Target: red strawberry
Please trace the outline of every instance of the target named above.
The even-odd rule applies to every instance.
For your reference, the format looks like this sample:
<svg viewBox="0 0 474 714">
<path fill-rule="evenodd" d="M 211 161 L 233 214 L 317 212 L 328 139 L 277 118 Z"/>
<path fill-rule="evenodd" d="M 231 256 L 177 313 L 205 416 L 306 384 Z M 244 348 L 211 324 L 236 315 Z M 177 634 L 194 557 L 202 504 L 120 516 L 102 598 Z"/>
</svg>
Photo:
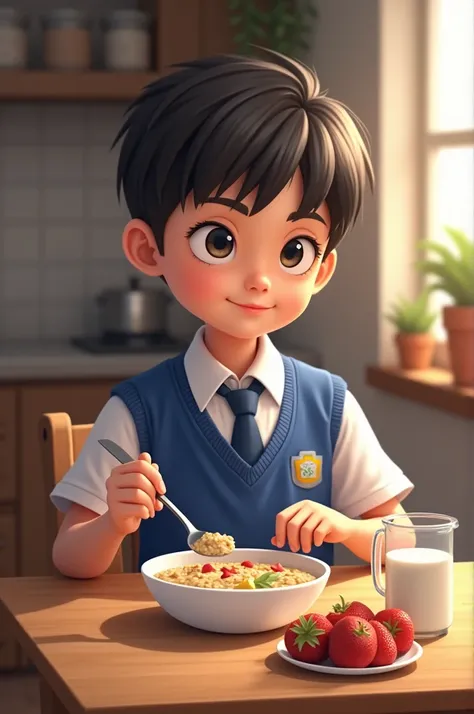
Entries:
<svg viewBox="0 0 474 714">
<path fill-rule="evenodd" d="M 327 618 L 334 624 L 346 616 L 354 616 L 362 618 L 368 621 L 374 618 L 374 613 L 364 604 L 358 601 L 349 602 L 345 602 L 344 598 L 340 594 L 341 603 L 336 603 L 333 607 L 333 612 L 328 613 Z"/>
<path fill-rule="evenodd" d="M 335 624 L 329 638 L 329 657 L 335 666 L 347 668 L 364 668 L 370 665 L 376 655 L 377 649 L 377 635 L 375 629 L 367 620 L 354 616 L 346 616 Z"/>
<path fill-rule="evenodd" d="M 215 572 L 215 570 L 213 566 L 211 564 L 207 563 L 203 565 L 201 571 L 203 573 Z"/>
<path fill-rule="evenodd" d="M 377 651 L 375 657 L 371 663 L 371 666 L 384 666 L 392 664 L 397 657 L 397 647 L 394 639 L 387 627 L 377 620 L 371 620 L 370 623 L 375 630 L 377 638 Z"/>
<path fill-rule="evenodd" d="M 271 569 L 275 572 L 284 572 L 284 568 L 283 567 L 280 563 L 275 563 L 277 564 L 271 565 Z"/>
<path fill-rule="evenodd" d="M 249 568 L 253 568 L 254 566 L 254 565 L 251 561 L 247 560 L 241 563 L 241 566 Z"/>
<path fill-rule="evenodd" d="M 393 608 L 378 612 L 373 619 L 377 620 L 387 627 L 394 639 L 397 647 L 397 651 L 399 656 L 407 653 L 413 645 L 414 637 L 414 626 L 412 620 L 406 612 L 399 609 Z"/>
<path fill-rule="evenodd" d="M 284 637 L 285 645 L 290 655 L 295 659 L 309 663 L 317 663 L 327 658 L 329 639 L 329 634 L 334 626 L 323 615 L 316 613 L 311 613 L 302 616 L 288 625 Z"/>
</svg>

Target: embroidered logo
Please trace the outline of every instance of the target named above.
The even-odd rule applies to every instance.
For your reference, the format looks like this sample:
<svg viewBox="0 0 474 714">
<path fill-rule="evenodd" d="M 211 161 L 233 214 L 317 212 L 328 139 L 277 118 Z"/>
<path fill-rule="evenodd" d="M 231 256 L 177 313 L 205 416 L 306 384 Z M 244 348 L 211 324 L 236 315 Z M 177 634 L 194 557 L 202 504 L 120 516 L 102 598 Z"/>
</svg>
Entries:
<svg viewBox="0 0 474 714">
<path fill-rule="evenodd" d="M 291 457 L 291 465 L 292 479 L 295 484 L 302 488 L 313 488 L 321 482 L 322 478 L 322 456 L 318 456 L 315 451 L 300 451 L 299 455 Z"/>
</svg>

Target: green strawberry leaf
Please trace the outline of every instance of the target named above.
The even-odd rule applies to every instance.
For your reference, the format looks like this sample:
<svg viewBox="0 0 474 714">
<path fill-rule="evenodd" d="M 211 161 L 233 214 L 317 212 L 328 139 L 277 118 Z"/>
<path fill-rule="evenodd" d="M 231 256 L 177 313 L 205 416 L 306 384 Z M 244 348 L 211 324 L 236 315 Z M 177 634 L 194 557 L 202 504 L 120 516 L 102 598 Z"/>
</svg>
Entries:
<svg viewBox="0 0 474 714">
<path fill-rule="evenodd" d="M 313 648 L 320 644 L 319 636 L 325 634 L 325 630 L 318 628 L 316 624 L 312 618 L 306 618 L 303 614 L 299 619 L 299 623 L 291 628 L 291 632 L 296 633 L 295 644 L 300 652 L 305 645 L 307 645 Z"/>
</svg>

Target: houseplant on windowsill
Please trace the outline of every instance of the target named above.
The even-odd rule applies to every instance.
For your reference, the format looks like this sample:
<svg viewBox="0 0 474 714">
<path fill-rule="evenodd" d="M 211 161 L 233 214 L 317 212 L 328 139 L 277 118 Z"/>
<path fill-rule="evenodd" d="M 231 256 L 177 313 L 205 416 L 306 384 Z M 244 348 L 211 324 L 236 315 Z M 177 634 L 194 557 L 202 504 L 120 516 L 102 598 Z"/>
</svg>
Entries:
<svg viewBox="0 0 474 714">
<path fill-rule="evenodd" d="M 444 228 L 451 240 L 451 249 L 440 243 L 433 241 L 422 241 L 421 246 L 429 252 L 434 253 L 438 260 L 427 258 L 417 263 L 419 269 L 425 276 L 434 277 L 438 280 L 430 287 L 430 291 L 442 291 L 452 298 L 453 304 L 443 309 L 443 323 L 448 335 L 449 352 L 454 381 L 457 386 L 474 388 L 474 242 L 462 231 L 449 226 Z"/>
<path fill-rule="evenodd" d="M 395 340 L 398 349 L 400 366 L 405 370 L 420 370 L 427 369 L 431 366 L 434 352 L 435 340 L 430 331 L 436 319 L 436 314 L 429 311 L 429 292 L 426 288 L 415 300 L 411 301 L 401 298 L 393 305 L 392 310 L 386 317 L 397 329 Z"/>
</svg>

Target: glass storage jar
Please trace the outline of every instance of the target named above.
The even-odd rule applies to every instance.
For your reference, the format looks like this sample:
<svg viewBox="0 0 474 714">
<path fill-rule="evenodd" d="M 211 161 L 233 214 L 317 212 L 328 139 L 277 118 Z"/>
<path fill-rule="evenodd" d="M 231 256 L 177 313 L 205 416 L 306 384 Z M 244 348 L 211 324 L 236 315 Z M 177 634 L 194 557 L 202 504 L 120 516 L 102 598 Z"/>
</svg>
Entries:
<svg viewBox="0 0 474 714">
<path fill-rule="evenodd" d="M 83 12 L 70 8 L 61 8 L 51 12 L 44 20 L 44 61 L 47 68 L 53 70 L 65 70 L 78 71 L 90 69 L 92 52 L 91 43 L 91 36 L 87 18 Z"/>
<path fill-rule="evenodd" d="M 11 7 L 0 7 L 0 68 L 11 68 L 20 69 L 26 67 L 28 59 L 28 42 L 25 18 L 20 12 Z"/>
<path fill-rule="evenodd" d="M 137 10 L 118 10 L 111 13 L 105 22 L 104 49 L 104 55 L 105 65 L 108 70 L 119 71 L 147 71 L 150 67 L 150 53 L 151 49 L 150 32 L 150 18 L 147 13 Z"/>
</svg>

